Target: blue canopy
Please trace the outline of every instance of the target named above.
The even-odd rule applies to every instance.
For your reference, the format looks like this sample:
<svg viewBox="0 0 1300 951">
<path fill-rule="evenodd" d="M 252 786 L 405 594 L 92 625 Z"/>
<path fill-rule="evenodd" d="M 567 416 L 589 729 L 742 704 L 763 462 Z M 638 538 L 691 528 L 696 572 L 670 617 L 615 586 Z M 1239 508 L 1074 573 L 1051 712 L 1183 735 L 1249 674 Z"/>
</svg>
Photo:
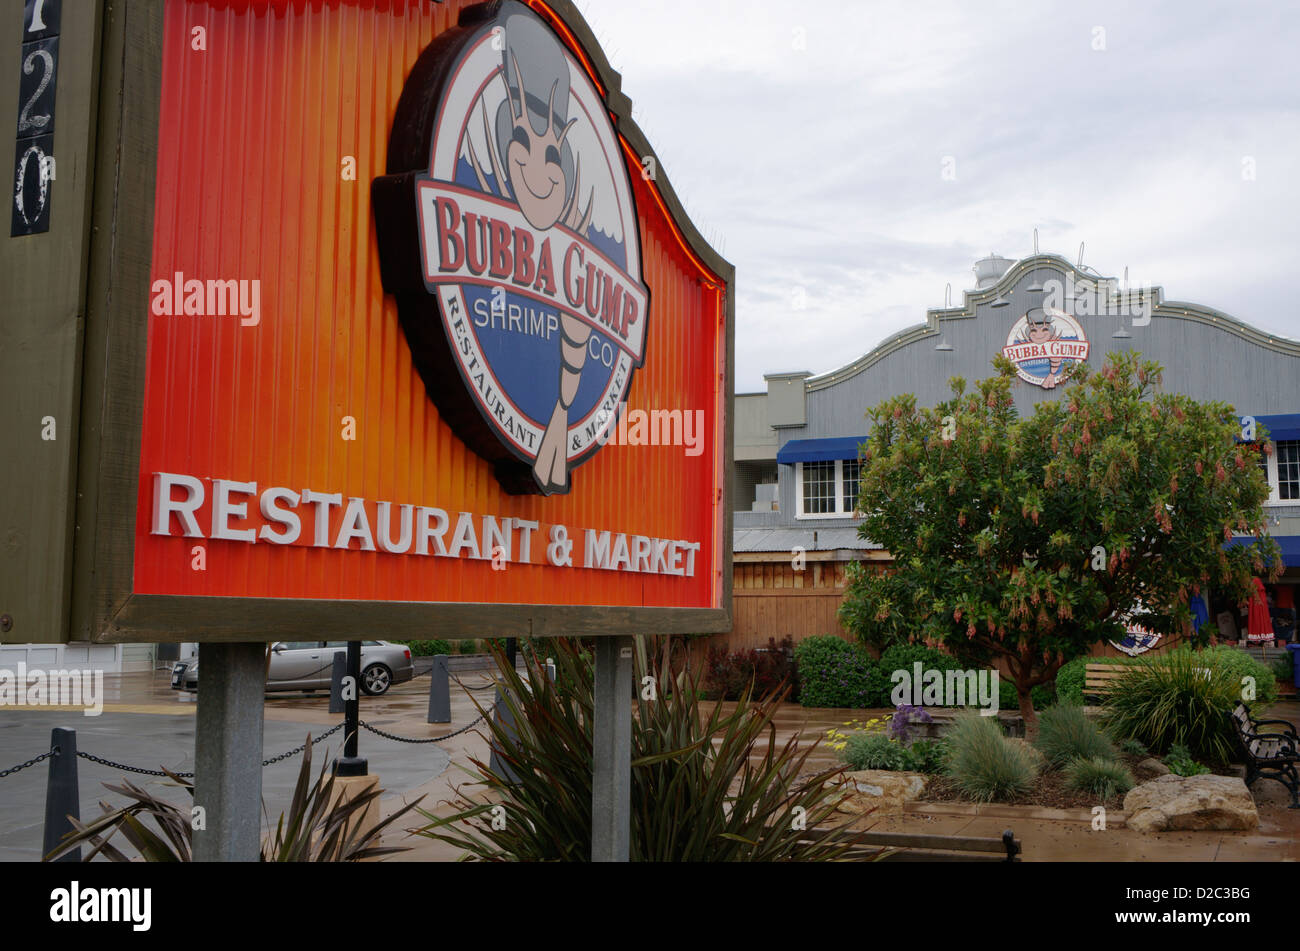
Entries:
<svg viewBox="0 0 1300 951">
<path fill-rule="evenodd" d="M 1281 551 L 1284 567 L 1300 567 L 1300 536 L 1271 536 L 1277 543 Z M 1253 545 L 1255 541 L 1253 535 L 1243 537 L 1236 537 L 1225 543 L 1224 547 L 1234 547 L 1242 545 Z"/>
<path fill-rule="evenodd" d="M 777 460 L 778 464 L 792 464 L 800 462 L 827 461 L 857 459 L 859 455 L 859 446 L 867 441 L 867 435 L 852 437 L 838 437 L 830 438 L 790 440 L 777 452 Z"/>
<path fill-rule="evenodd" d="M 1275 441 L 1292 440 L 1300 440 L 1300 412 L 1291 414 L 1259 415 L 1254 417 L 1258 425 L 1262 424 L 1268 428 L 1270 438 Z"/>
</svg>

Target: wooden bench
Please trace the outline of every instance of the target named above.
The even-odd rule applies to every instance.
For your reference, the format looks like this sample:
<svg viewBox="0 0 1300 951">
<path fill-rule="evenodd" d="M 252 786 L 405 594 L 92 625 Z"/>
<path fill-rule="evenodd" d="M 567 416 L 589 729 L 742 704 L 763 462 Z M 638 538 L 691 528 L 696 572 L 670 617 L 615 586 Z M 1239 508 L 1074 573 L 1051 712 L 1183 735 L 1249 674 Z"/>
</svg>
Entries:
<svg viewBox="0 0 1300 951">
<path fill-rule="evenodd" d="M 847 860 L 870 860 L 878 857 L 886 861 L 920 862 L 953 861 L 1019 862 L 1023 846 L 1010 829 L 999 838 L 958 836 L 930 834 L 877 832 L 867 831 L 847 833 L 847 841 L 852 844 L 843 857 Z M 822 841 L 831 830 L 823 828 L 807 829 L 800 837 L 800 841 L 807 842 Z"/>
<path fill-rule="evenodd" d="M 1134 665 L 1130 663 L 1096 663 L 1085 665 L 1085 683 L 1083 691 L 1085 703 L 1090 697 L 1102 701 L 1114 688 L 1116 683 L 1128 672 L 1134 669 Z M 1197 668 L 1197 672 L 1208 680 L 1212 674 L 1210 668 Z"/>
<path fill-rule="evenodd" d="M 1128 670 L 1128 665 L 1122 664 L 1090 663 L 1085 666 L 1085 683 L 1083 693 L 1085 702 L 1090 698 L 1102 699 L 1113 690 L 1116 681 L 1122 677 Z"/>
<path fill-rule="evenodd" d="M 1290 791 L 1292 802 L 1289 808 L 1300 809 L 1300 776 L 1296 765 L 1300 760 L 1300 739 L 1293 724 L 1283 720 L 1262 720 L 1254 718 L 1244 703 L 1238 703 L 1232 715 L 1238 741 L 1244 755 L 1246 766 L 1245 782 L 1248 788 L 1259 778 L 1278 780 Z M 1281 730 L 1261 729 L 1270 726 L 1280 726 L 1286 728 Z"/>
</svg>

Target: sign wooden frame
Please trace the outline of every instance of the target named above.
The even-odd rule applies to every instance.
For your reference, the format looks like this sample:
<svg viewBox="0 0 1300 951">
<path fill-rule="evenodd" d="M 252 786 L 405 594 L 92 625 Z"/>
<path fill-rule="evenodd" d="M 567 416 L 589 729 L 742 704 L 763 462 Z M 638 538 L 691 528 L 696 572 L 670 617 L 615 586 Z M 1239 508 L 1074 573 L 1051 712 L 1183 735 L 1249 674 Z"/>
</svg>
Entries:
<svg viewBox="0 0 1300 951">
<path fill-rule="evenodd" d="M 721 604 L 717 607 L 574 606 L 501 603 L 448 603 L 151 595 L 133 591 L 134 538 L 137 512 L 157 160 L 163 30 L 163 5 L 145 0 L 120 0 L 103 8 L 103 36 L 85 333 L 72 585 L 71 639 L 100 642 L 269 641 L 301 635 L 324 639 L 411 636 L 413 629 L 444 637 L 606 635 L 721 632 L 730 629 L 732 583 L 730 477 L 733 461 L 734 343 L 734 269 L 704 239 L 690 221 L 647 140 L 631 117 L 631 104 L 588 26 L 572 3 L 560 0 L 547 5 L 578 41 L 607 91 L 606 102 L 620 134 L 636 153 L 655 160 L 657 193 L 692 250 L 725 284 L 725 380 L 722 434 L 724 449 L 721 507 Z"/>
</svg>

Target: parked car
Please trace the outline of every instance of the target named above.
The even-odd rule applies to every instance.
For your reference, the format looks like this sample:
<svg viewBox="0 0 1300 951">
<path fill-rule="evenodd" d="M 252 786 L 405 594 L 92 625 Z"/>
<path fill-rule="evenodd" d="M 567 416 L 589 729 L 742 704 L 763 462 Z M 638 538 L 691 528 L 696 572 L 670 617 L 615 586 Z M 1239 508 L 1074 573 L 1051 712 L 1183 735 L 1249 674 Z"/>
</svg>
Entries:
<svg viewBox="0 0 1300 951">
<path fill-rule="evenodd" d="M 273 643 L 266 691 L 311 691 L 330 688 L 334 654 L 341 652 L 346 654 L 347 641 L 301 641 Z M 412 680 L 414 673 L 411 651 L 407 646 L 378 640 L 362 641 L 360 686 L 365 694 L 375 696 L 385 694 L 392 684 Z M 199 659 L 178 660 L 172 668 L 172 689 L 197 691 Z"/>
</svg>

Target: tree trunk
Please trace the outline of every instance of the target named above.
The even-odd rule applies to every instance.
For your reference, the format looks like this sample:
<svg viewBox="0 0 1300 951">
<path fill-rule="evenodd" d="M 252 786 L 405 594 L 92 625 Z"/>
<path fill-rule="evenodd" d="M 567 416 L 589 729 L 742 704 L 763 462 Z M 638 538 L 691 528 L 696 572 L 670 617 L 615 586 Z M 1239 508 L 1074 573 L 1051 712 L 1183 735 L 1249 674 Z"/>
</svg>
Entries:
<svg viewBox="0 0 1300 951">
<path fill-rule="evenodd" d="M 1036 713 L 1033 708 L 1030 688 L 1024 687 L 1017 683 L 1017 688 L 1019 708 L 1025 727 L 1025 739 L 1031 743 L 1037 739 L 1038 733 L 1038 723 Z"/>
</svg>

